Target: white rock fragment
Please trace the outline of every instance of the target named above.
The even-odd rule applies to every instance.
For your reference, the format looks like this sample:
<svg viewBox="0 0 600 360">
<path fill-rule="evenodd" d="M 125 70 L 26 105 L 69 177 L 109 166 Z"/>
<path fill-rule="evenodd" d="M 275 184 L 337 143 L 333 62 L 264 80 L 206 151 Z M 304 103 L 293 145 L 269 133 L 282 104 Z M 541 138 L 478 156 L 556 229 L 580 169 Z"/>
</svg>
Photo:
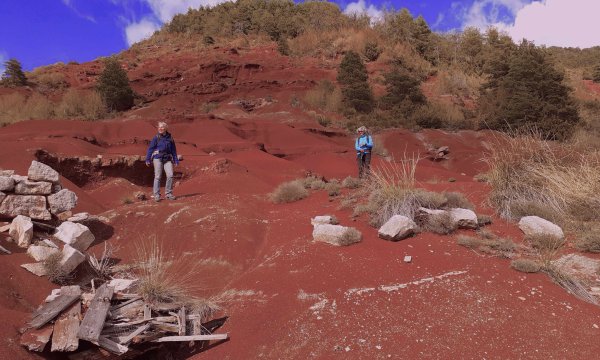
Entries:
<svg viewBox="0 0 600 360">
<path fill-rule="evenodd" d="M 478 223 L 477 216 L 475 212 L 469 209 L 459 208 L 453 208 L 449 210 L 449 211 L 453 221 L 459 228 L 476 229 L 478 228 Z"/>
<path fill-rule="evenodd" d="M 544 234 L 554 236 L 562 239 L 564 236 L 563 230 L 557 225 L 549 221 L 539 217 L 535 216 L 526 216 L 521 218 L 518 225 L 525 235 L 526 236 L 533 236 L 540 235 Z"/>
<path fill-rule="evenodd" d="M 396 241 L 403 239 L 413 234 L 417 230 L 417 226 L 412 219 L 402 215 L 393 215 L 378 231 L 378 236 L 383 239 L 387 240 Z"/>
<path fill-rule="evenodd" d="M 22 215 L 18 215 L 12 221 L 9 229 L 9 233 L 10 237 L 16 241 L 19 247 L 26 248 L 30 245 L 33 237 L 33 224 L 30 218 Z"/>
<path fill-rule="evenodd" d="M 33 160 L 28 170 L 27 176 L 29 180 L 36 181 L 45 181 L 55 183 L 59 183 L 59 173 L 53 169 L 49 166 L 37 161 Z"/>
<path fill-rule="evenodd" d="M 54 235 L 54 237 L 63 242 L 71 246 L 80 251 L 85 251 L 93 242 L 96 239 L 87 226 L 77 223 L 67 221 L 62 223 L 57 229 L 57 231 Z"/>
<path fill-rule="evenodd" d="M 336 224 L 335 218 L 331 216 L 317 216 L 311 219 L 311 223 L 313 226 L 325 224 Z"/>
<path fill-rule="evenodd" d="M 57 214 L 68 211 L 76 207 L 78 199 L 77 195 L 72 191 L 67 189 L 63 189 L 47 197 L 50 210 L 51 214 Z"/>
<path fill-rule="evenodd" d="M 52 185 L 50 182 L 38 181 L 40 182 L 26 180 L 22 182 L 17 183 L 13 192 L 18 195 L 47 195 L 51 194 L 52 189 Z"/>
<path fill-rule="evenodd" d="M 62 254 L 62 258 L 60 262 L 61 268 L 67 273 L 71 273 L 76 269 L 78 265 L 85 261 L 85 255 L 78 250 L 66 244 L 63 249 Z"/>
<path fill-rule="evenodd" d="M 52 255 L 60 252 L 59 249 L 53 247 L 43 246 L 31 245 L 27 250 L 27 254 L 37 261 L 40 262 L 45 260 Z"/>
<path fill-rule="evenodd" d="M 0 176 L 0 191 L 4 191 L 9 192 L 13 191 L 13 190 L 15 186 L 15 181 L 9 176 Z"/>
<path fill-rule="evenodd" d="M 21 267 L 22 267 L 34 274 L 41 277 L 47 275 L 47 273 L 46 269 L 43 264 L 44 263 L 30 263 L 28 264 L 22 264 Z"/>
<path fill-rule="evenodd" d="M 412 256 L 405 256 L 403 261 L 406 263 L 410 263 L 412 260 Z"/>
<path fill-rule="evenodd" d="M 320 225 L 316 225 L 313 230 L 313 237 L 314 241 L 324 242 L 338 246 L 346 246 L 361 241 L 362 236 L 359 231 L 353 228 L 341 226 L 341 225 L 322 224 Z"/>
</svg>

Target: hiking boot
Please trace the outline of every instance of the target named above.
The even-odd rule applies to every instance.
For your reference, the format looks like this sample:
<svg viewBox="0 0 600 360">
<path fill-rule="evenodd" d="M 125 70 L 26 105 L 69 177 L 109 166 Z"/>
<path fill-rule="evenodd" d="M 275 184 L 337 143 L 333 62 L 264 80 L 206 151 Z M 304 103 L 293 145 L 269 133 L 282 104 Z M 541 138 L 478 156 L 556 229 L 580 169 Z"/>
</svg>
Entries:
<svg viewBox="0 0 600 360">
<path fill-rule="evenodd" d="M 167 194 L 166 199 L 171 200 L 176 200 L 176 197 L 173 195 L 168 195 Z"/>
<path fill-rule="evenodd" d="M 160 202 L 161 198 L 160 200 L 160 196 L 154 196 L 154 201 L 156 202 Z"/>
</svg>

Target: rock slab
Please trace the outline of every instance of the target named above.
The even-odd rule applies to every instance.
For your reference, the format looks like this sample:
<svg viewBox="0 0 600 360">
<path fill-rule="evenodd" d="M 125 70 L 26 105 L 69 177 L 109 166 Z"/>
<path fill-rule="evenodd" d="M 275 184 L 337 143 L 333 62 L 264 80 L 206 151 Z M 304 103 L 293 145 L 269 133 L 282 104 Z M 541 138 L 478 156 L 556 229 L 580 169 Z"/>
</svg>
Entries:
<svg viewBox="0 0 600 360">
<path fill-rule="evenodd" d="M 37 161 L 33 160 L 28 170 L 27 176 L 29 180 L 36 181 L 44 181 L 54 183 L 59 183 L 59 173 L 53 169 L 49 166 Z"/>
<path fill-rule="evenodd" d="M 449 210 L 449 211 L 453 221 L 459 228 L 474 229 L 478 229 L 478 223 L 477 216 L 475 212 L 469 209 L 459 208 L 453 208 Z"/>
<path fill-rule="evenodd" d="M 51 220 L 51 213 L 46 208 L 46 199 L 44 196 L 26 195 L 7 195 L 0 205 L 0 215 L 13 218 L 19 215 L 27 216 L 33 219 L 42 220 Z"/>
<path fill-rule="evenodd" d="M 12 239 L 16 241 L 19 247 L 23 248 L 27 248 L 31 243 L 33 236 L 33 224 L 30 218 L 22 215 L 18 215 L 12 220 L 9 230 L 9 235 Z"/>
<path fill-rule="evenodd" d="M 402 215 L 393 215 L 378 231 L 378 236 L 383 239 L 393 241 L 397 241 L 405 238 L 414 234 L 418 227 L 417 226 L 412 219 Z"/>
<path fill-rule="evenodd" d="M 0 176 L 0 191 L 5 191 L 10 192 L 14 190 L 15 184 L 14 179 L 8 176 Z"/>
<path fill-rule="evenodd" d="M 56 193 L 51 195 L 47 197 L 50 210 L 51 214 L 58 214 L 64 212 L 69 211 L 74 208 L 77 204 L 78 199 L 76 194 L 74 192 L 67 189 L 62 189 Z"/>
<path fill-rule="evenodd" d="M 544 234 L 554 236 L 562 239 L 564 236 L 563 230 L 557 225 L 549 221 L 539 217 L 535 216 L 526 216 L 521 218 L 518 224 L 519 228 L 524 232 L 525 236 L 531 236 L 540 235 Z"/>
<path fill-rule="evenodd" d="M 77 223 L 66 221 L 61 224 L 57 229 L 57 231 L 54 235 L 54 237 L 63 242 L 80 251 L 85 251 L 92 244 L 95 239 L 94 235 L 92 233 L 87 226 Z"/>
<path fill-rule="evenodd" d="M 340 246 L 344 246 L 349 245 L 353 243 L 359 242 L 361 240 L 360 236 L 356 238 L 351 236 L 353 229 L 339 225 L 325 224 L 321 224 L 315 226 L 313 230 L 313 237 L 314 241 L 325 242 L 333 245 Z"/>
</svg>

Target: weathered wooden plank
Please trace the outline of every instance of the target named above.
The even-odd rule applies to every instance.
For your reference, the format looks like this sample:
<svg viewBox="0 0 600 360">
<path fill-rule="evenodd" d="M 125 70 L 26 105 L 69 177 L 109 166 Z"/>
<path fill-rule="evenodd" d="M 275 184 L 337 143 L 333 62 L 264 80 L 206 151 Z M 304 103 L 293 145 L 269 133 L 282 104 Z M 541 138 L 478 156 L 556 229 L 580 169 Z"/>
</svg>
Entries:
<svg viewBox="0 0 600 360">
<path fill-rule="evenodd" d="M 152 321 L 151 324 L 153 328 L 164 331 L 169 332 L 178 333 L 179 331 L 179 326 L 176 324 L 163 323 L 155 321 Z"/>
<path fill-rule="evenodd" d="M 80 299 L 80 295 L 74 295 L 62 294 L 54 300 L 50 302 L 45 304 L 38 310 L 32 314 L 32 317 L 28 325 L 37 329 L 53 319 L 65 309 Z"/>
<path fill-rule="evenodd" d="M 105 284 L 96 290 L 96 293 L 87 311 L 78 331 L 77 335 L 79 339 L 87 340 L 93 342 L 98 342 L 110 305 L 110 303 L 113 293 L 114 288 Z"/>
<path fill-rule="evenodd" d="M 200 317 L 198 317 L 191 320 L 192 326 L 192 335 L 201 335 L 202 333 L 202 323 Z"/>
<path fill-rule="evenodd" d="M 25 347 L 30 351 L 42 352 L 50 340 L 53 330 L 52 324 L 48 324 L 38 329 L 33 329 L 29 330 L 22 335 L 20 340 L 20 344 Z"/>
<path fill-rule="evenodd" d="M 189 341 L 198 341 L 219 340 L 223 340 L 228 338 L 228 334 L 212 334 L 208 335 L 201 335 L 179 336 L 170 336 L 159 338 L 153 342 L 166 342 Z"/>
<path fill-rule="evenodd" d="M 178 335 L 183 336 L 187 335 L 186 334 L 186 311 L 185 306 L 182 306 L 178 314 L 178 322 L 179 328 Z"/>
<path fill-rule="evenodd" d="M 47 304 L 48 303 L 56 299 L 61 295 L 73 295 L 80 296 L 82 295 L 82 291 L 79 285 L 73 285 L 71 286 L 61 286 L 61 287 L 56 294 L 51 300 L 47 300 L 53 295 L 52 293 L 46 300 Z M 33 312 L 31 316 L 32 318 L 38 316 L 44 309 L 45 304 L 43 304 L 39 306 L 37 310 Z M 53 290 L 53 293 L 56 291 L 57 290 Z"/>
<path fill-rule="evenodd" d="M 128 305 L 137 301 L 139 301 L 143 298 L 137 295 L 135 297 L 128 300 L 119 304 L 109 307 L 111 312 Z"/>
<path fill-rule="evenodd" d="M 10 255 L 11 253 L 12 255 L 11 251 L 10 251 L 2 246 L 0 246 L 0 251 L 4 252 L 5 253 Z"/>
<path fill-rule="evenodd" d="M 120 344 L 125 345 L 126 345 L 131 342 L 133 338 L 139 335 L 143 332 L 150 328 L 150 324 L 146 324 L 141 326 L 135 330 L 131 333 L 125 336 L 120 336 L 114 339 Z"/>
<path fill-rule="evenodd" d="M 103 336 L 100 336 L 97 343 L 101 347 L 112 353 L 117 355 L 121 355 L 125 353 L 129 350 L 128 347 L 117 343 Z"/>
<path fill-rule="evenodd" d="M 148 320 L 151 319 L 151 309 L 149 305 L 145 303 L 144 306 L 144 317 L 143 315 L 144 320 Z"/>
<path fill-rule="evenodd" d="M 76 351 L 79 345 L 79 340 L 77 337 L 77 333 L 79 329 L 81 310 L 81 303 L 77 300 L 73 305 L 60 315 L 54 326 L 54 332 L 52 338 L 51 351 L 54 352 L 58 351 L 65 352 Z"/>
<path fill-rule="evenodd" d="M 132 341 L 133 344 L 139 344 L 147 342 L 153 341 L 162 337 L 165 335 L 161 332 L 146 332 L 148 333 L 138 335 L 133 338 Z"/>
<path fill-rule="evenodd" d="M 144 302 L 140 299 L 133 301 L 127 303 L 129 304 L 115 308 L 111 307 L 110 309 L 111 317 L 114 319 L 122 318 L 122 317 L 131 319 L 143 316 L 143 308 Z"/>
</svg>

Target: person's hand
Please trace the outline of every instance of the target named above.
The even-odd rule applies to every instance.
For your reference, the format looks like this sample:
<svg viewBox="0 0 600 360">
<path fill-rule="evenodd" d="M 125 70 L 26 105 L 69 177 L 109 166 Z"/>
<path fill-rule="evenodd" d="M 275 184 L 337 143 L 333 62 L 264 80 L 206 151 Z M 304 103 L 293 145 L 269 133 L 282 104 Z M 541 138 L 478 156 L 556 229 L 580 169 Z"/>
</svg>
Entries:
<svg viewBox="0 0 600 360">
<path fill-rule="evenodd" d="M 151 163 L 147 162 L 144 164 L 148 167 L 151 165 L 149 164 Z"/>
</svg>

